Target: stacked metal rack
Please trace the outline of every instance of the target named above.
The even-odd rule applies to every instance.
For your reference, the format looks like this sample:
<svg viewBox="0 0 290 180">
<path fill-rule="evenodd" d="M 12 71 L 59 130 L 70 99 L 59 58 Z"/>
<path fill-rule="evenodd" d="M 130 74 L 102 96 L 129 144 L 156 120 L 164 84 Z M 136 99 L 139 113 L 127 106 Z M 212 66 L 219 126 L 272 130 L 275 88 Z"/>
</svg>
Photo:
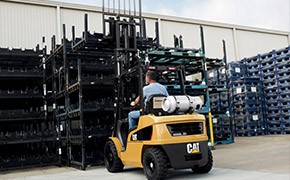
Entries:
<svg viewBox="0 0 290 180">
<path fill-rule="evenodd" d="M 68 61 L 67 71 L 68 85 L 68 101 L 69 132 L 68 136 L 69 138 L 70 164 L 80 166 L 83 170 L 89 165 L 99 164 L 103 163 L 102 156 L 103 146 L 107 137 L 110 135 L 114 117 L 114 105 L 114 90 L 115 66 L 112 57 L 114 53 L 110 47 L 110 40 L 103 39 L 103 34 L 97 33 L 91 34 L 88 30 L 88 19 L 86 14 L 85 17 L 85 29 L 83 33 L 83 37 L 78 39 L 74 37 L 74 26 L 73 29 L 72 51 L 68 53 L 67 61 Z"/>
<path fill-rule="evenodd" d="M 210 107 L 209 87 L 206 82 L 206 72 L 207 72 L 205 68 L 207 63 L 212 65 L 220 63 L 221 61 L 217 59 L 209 59 L 204 56 L 203 48 L 197 49 L 189 49 L 179 48 L 178 44 L 175 44 L 175 47 L 170 48 L 160 47 L 156 49 L 152 49 L 148 51 L 148 59 L 149 67 L 156 71 L 155 66 L 162 67 L 165 67 L 160 71 L 164 71 L 157 81 L 165 86 L 169 94 L 185 94 L 193 96 L 201 96 L 204 101 L 204 105 L 202 109 L 196 112 L 203 114 L 207 117 L 207 126 L 208 132 L 210 139 L 210 143 L 209 145 L 212 149 L 214 146 L 214 137 L 212 129 L 212 123 Z M 186 77 L 185 81 L 181 84 L 177 83 L 182 75 Z M 201 37 L 203 37 L 203 32 L 201 26 Z"/>
<path fill-rule="evenodd" d="M 205 57 L 205 52 L 203 28 L 201 26 L 201 41 L 202 47 L 199 49 L 191 49 L 177 48 L 183 44 L 182 40 L 175 40 L 175 48 L 160 48 L 148 52 L 150 66 L 159 65 L 184 68 L 183 74 L 187 77 L 183 87 L 172 82 L 171 83 L 166 81 L 167 78 L 160 78 L 159 82 L 166 86 L 169 93 L 178 94 L 186 94 L 196 96 L 202 96 L 205 103 L 203 108 L 196 112 L 206 115 L 208 122 L 208 127 L 211 140 L 210 142 L 210 146 L 214 147 L 214 144 L 224 144 L 233 142 L 233 124 L 228 113 L 229 110 L 227 82 L 227 78 L 225 73 L 226 69 L 226 57 L 225 42 L 223 42 L 224 48 L 224 59 L 214 59 Z M 218 101 L 218 105 L 216 105 L 213 99 L 211 99 L 215 96 L 219 98 L 215 99 Z M 212 78 L 208 78 L 210 73 L 215 73 Z M 219 106 L 218 108 L 211 108 L 214 106 Z M 172 79 L 177 79 L 174 75 Z M 214 131 L 212 132 L 213 126 L 214 124 Z M 221 71 L 224 73 L 219 73 Z"/>
<path fill-rule="evenodd" d="M 42 58 L 42 51 L 37 46 L 36 50 L 6 49 L 0 49 L 0 79 L 2 86 L 1 85 L 0 96 L 1 100 L 0 111 L 1 116 L 0 121 L 0 169 L 2 170 L 21 167 L 32 166 L 38 166 L 52 164 L 57 164 L 58 160 L 57 143 L 57 135 L 55 131 L 56 122 L 46 119 L 46 107 L 44 101 L 44 95 L 41 81 L 42 77 L 42 73 L 38 67 L 39 62 Z"/>
<path fill-rule="evenodd" d="M 94 33 L 90 34 L 88 30 L 88 18 L 86 14 L 85 19 L 85 29 L 81 38 L 75 38 L 74 26 L 73 29 L 73 41 L 66 40 L 65 27 L 63 25 L 63 35 L 62 45 L 55 46 L 54 36 L 52 39 L 52 50 L 50 55 L 46 57 L 43 64 L 45 75 L 45 85 L 47 94 L 47 102 L 53 111 L 52 117 L 58 122 L 58 128 L 60 143 L 59 151 L 62 163 L 73 166 L 77 166 L 84 170 L 88 165 L 102 164 L 102 144 L 111 133 L 111 128 L 113 123 L 114 79 L 114 66 L 111 58 L 114 54 L 114 52 L 107 42 L 103 38 L 103 34 Z M 108 48 L 107 50 L 102 48 Z"/>
<path fill-rule="evenodd" d="M 60 165 L 64 163 L 63 161 L 67 159 L 67 151 L 66 149 L 68 140 L 67 139 L 66 109 L 65 108 L 64 95 L 65 83 L 63 63 L 64 64 L 63 58 L 64 56 L 64 43 L 61 45 L 55 45 L 55 38 L 53 35 L 51 43 L 52 42 L 50 54 L 46 54 L 46 50 L 43 55 L 43 59 L 40 65 L 43 75 L 44 98 L 46 107 L 46 118 L 56 122 L 56 126 L 55 131 L 57 134 L 58 144 L 57 149 L 59 156 L 59 163 Z M 43 43 L 45 43 L 44 38 L 43 39 Z"/>
<path fill-rule="evenodd" d="M 226 50 L 225 41 L 223 41 L 224 57 L 223 59 L 207 60 L 207 66 L 209 70 L 207 72 L 207 83 L 209 88 L 210 110 L 212 114 L 212 118 L 215 144 L 228 144 L 234 141 L 234 136 L 233 122 L 230 116 L 230 107 L 229 100 L 230 94 L 228 87 L 228 73 L 227 75 L 228 68 L 226 56 Z"/>
<path fill-rule="evenodd" d="M 115 102 L 115 98 L 119 93 L 116 84 L 119 84 L 120 72 L 116 70 L 118 66 L 126 71 L 135 64 L 133 55 L 140 51 L 144 52 L 148 49 L 157 46 L 159 42 L 153 43 L 153 39 L 146 37 L 145 21 L 141 16 L 141 11 L 137 13 L 136 10 L 127 14 L 119 9 L 118 11 L 113 10 L 109 7 L 106 7 L 104 2 L 103 13 L 104 32 L 91 34 L 88 30 L 88 16 L 85 14 L 84 29 L 83 34 L 81 38 L 75 38 L 75 27 L 72 27 L 72 40 L 68 41 L 66 37 L 66 28 L 64 24 L 63 29 L 62 45 L 56 45 L 54 36 L 52 39 L 52 51 L 43 62 L 46 92 L 46 102 L 52 111 L 51 117 L 58 122 L 59 152 L 62 164 L 74 166 L 84 169 L 88 166 L 103 163 L 103 146 L 107 139 L 111 134 L 114 119 L 121 114 L 127 114 L 130 109 L 123 108 L 122 112 L 114 111 L 114 105 L 119 106 L 120 102 Z"/>
</svg>

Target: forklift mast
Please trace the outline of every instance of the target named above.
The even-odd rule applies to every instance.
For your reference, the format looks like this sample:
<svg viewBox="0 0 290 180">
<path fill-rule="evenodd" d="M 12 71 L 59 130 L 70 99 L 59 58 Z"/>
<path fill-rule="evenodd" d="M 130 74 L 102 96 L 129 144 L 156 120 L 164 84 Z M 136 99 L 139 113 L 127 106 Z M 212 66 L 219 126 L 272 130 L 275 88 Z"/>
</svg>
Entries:
<svg viewBox="0 0 290 180">
<path fill-rule="evenodd" d="M 110 42 L 114 50 L 113 58 L 115 66 L 115 92 L 114 115 L 114 129 L 116 129 L 117 121 L 126 119 L 132 108 L 129 103 L 134 100 L 137 96 L 141 96 L 140 106 L 141 114 L 144 114 L 143 88 L 145 84 L 144 81 L 146 71 L 151 70 L 157 74 L 157 81 L 165 86 L 170 95 L 179 95 L 202 96 L 205 103 L 204 108 L 196 112 L 204 114 L 210 114 L 209 90 L 207 84 L 207 71 L 217 67 L 221 67 L 224 63 L 222 59 L 216 59 L 206 58 L 203 26 L 200 27 L 200 33 L 201 47 L 197 49 L 195 48 L 184 48 L 183 38 L 182 34 L 178 36 L 174 35 L 173 47 L 165 47 L 160 45 L 158 20 L 155 25 L 155 38 L 147 37 L 146 30 L 146 24 L 145 19 L 142 15 L 142 7 L 141 0 L 111 0 L 107 1 L 103 0 L 103 39 Z"/>
<path fill-rule="evenodd" d="M 114 113 L 115 121 L 114 126 L 116 126 L 118 120 L 124 119 L 128 117 L 128 113 L 133 109 L 130 106 L 130 102 L 140 95 L 141 99 L 140 104 L 141 114 L 145 113 L 144 112 L 143 89 L 145 84 L 144 81 L 146 71 L 150 70 L 155 72 L 157 76 L 157 80 L 168 87 L 179 86 L 179 89 L 170 91 L 173 95 L 186 95 L 185 84 L 186 68 L 189 64 L 193 54 L 199 53 L 199 50 L 193 49 L 184 49 L 182 37 L 181 35 L 178 40 L 178 45 L 175 45 L 175 51 L 179 51 L 177 54 L 172 56 L 171 52 L 166 53 L 167 49 L 160 46 L 159 35 L 159 26 L 157 21 L 155 25 L 155 38 L 148 38 L 146 34 L 146 25 L 145 20 L 142 16 L 142 7 L 141 0 L 125 1 L 114 1 L 103 1 L 103 5 L 102 9 L 103 13 L 103 29 L 104 39 L 109 39 L 114 46 L 115 75 L 115 96 Z M 186 61 L 187 66 L 183 64 L 184 60 L 188 60 Z M 167 54 L 157 54 L 161 51 Z M 138 5 L 139 11 L 135 10 Z M 160 59 L 164 60 L 160 64 Z M 188 55 L 188 51 L 193 53 L 189 54 Z M 168 57 L 165 56 L 170 53 Z M 161 58 L 162 56 L 167 58 Z"/>
<path fill-rule="evenodd" d="M 103 29 L 104 39 L 109 39 L 114 46 L 115 76 L 115 93 L 114 114 L 115 120 L 114 125 L 114 129 L 116 129 L 117 120 L 125 119 L 128 115 L 131 109 L 130 104 L 131 101 L 138 96 L 143 97 L 142 89 L 144 84 L 144 80 L 143 76 L 144 72 L 144 65 L 141 63 L 140 50 L 148 49 L 144 46 L 152 47 L 153 41 L 152 39 L 148 40 L 146 33 L 145 20 L 142 16 L 142 7 L 141 0 L 125 1 L 118 0 L 108 1 L 103 0 L 103 4 L 102 8 L 103 14 Z M 141 101 L 140 108 L 144 107 L 143 101 Z"/>
</svg>

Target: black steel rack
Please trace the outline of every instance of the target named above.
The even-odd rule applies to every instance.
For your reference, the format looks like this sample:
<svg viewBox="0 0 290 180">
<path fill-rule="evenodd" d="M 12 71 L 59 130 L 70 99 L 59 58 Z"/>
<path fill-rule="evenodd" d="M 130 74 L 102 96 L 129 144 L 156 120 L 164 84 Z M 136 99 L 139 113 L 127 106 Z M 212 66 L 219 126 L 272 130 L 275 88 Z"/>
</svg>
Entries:
<svg viewBox="0 0 290 180">
<path fill-rule="evenodd" d="M 37 46 L 36 50 L 24 49 L 26 50 L 16 49 L 8 49 L 0 48 L 0 65 L 1 69 L 0 74 L 1 87 L 0 94 L 1 103 L 0 108 L 0 158 L 0 166 L 1 170 L 30 166 L 38 166 L 52 164 L 56 164 L 58 158 L 58 154 L 55 147 L 57 143 L 55 128 L 55 123 L 51 121 L 47 121 L 45 117 L 45 111 L 43 89 L 41 82 L 42 74 L 38 66 L 39 62 L 42 58 L 42 51 Z"/>
</svg>

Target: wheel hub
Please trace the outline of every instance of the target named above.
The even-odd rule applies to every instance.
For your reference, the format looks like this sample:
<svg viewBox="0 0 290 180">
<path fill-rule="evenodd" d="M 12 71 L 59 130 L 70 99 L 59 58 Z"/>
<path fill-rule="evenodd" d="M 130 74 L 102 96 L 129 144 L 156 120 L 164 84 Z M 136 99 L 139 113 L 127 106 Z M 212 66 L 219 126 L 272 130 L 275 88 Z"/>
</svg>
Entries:
<svg viewBox="0 0 290 180">
<path fill-rule="evenodd" d="M 150 164 L 150 168 L 153 169 L 154 169 L 154 163 L 152 161 Z"/>
<path fill-rule="evenodd" d="M 151 158 L 149 159 L 148 159 L 147 163 L 149 171 L 152 173 L 156 172 L 155 171 L 155 164 L 153 159 Z"/>
</svg>

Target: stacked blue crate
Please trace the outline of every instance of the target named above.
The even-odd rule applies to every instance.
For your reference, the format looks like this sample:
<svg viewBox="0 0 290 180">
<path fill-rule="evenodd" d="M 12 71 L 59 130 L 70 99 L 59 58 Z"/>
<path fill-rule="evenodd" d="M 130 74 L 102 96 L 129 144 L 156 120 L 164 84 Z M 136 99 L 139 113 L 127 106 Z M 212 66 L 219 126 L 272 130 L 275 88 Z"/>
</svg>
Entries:
<svg viewBox="0 0 290 180">
<path fill-rule="evenodd" d="M 246 65 L 248 77 L 259 78 L 261 80 L 262 76 L 261 78 L 261 56 L 259 55 L 249 58 L 246 58 L 241 61 L 244 65 Z"/>
<path fill-rule="evenodd" d="M 216 69 L 212 69 L 212 70 L 207 71 L 207 81 L 208 85 L 213 86 L 219 85 L 218 84 L 218 80 L 217 71 Z"/>
<path fill-rule="evenodd" d="M 276 60 L 277 72 L 276 71 L 277 77 L 278 91 L 279 97 L 279 101 L 280 125 L 281 133 L 284 134 L 289 134 L 290 132 L 290 91 L 289 93 L 290 87 L 290 46 L 286 48 L 276 51 L 275 56 Z"/>
<path fill-rule="evenodd" d="M 230 62 L 228 65 L 228 82 L 230 90 L 230 102 L 231 102 L 229 107 L 230 109 L 230 116 L 231 118 L 234 122 L 234 130 L 236 130 L 237 125 L 237 121 L 236 121 L 234 103 L 235 102 L 234 89 L 233 87 L 235 86 L 234 83 L 235 82 L 246 77 L 248 77 L 247 74 L 246 66 L 242 63 L 244 62 Z M 242 85 L 241 83 L 240 85 Z M 235 133 L 236 135 L 236 132 Z"/>
<path fill-rule="evenodd" d="M 228 65 L 228 70 L 229 82 L 229 86 L 233 81 L 243 78 L 248 77 L 247 66 L 241 62 L 230 62 Z"/>
<path fill-rule="evenodd" d="M 259 112 L 258 119 L 264 119 L 261 124 L 262 130 L 264 125 L 267 130 L 266 134 L 290 134 L 290 60 L 290 45 L 289 47 L 279 50 L 259 55 L 249 58 L 242 59 L 241 61 L 233 63 L 229 68 L 229 79 L 231 95 L 231 106 L 232 116 L 234 117 L 236 128 L 236 132 L 244 132 L 248 129 L 256 129 L 256 124 L 247 123 L 257 118 L 258 117 L 249 115 Z M 258 104 L 253 101 L 257 99 L 257 97 L 251 97 L 250 93 L 242 95 L 237 95 L 236 88 L 243 85 L 242 79 L 244 80 L 248 78 L 257 78 L 262 82 L 261 86 L 262 90 L 259 94 L 260 98 L 259 99 L 260 103 Z M 246 93 L 240 88 L 240 94 Z M 249 90 L 248 87 L 244 87 L 244 91 Z M 233 71 L 238 67 L 240 67 L 237 71 Z M 244 63 L 245 67 L 240 66 Z M 245 68 L 245 72 L 243 73 L 243 68 Z"/>
<path fill-rule="evenodd" d="M 281 125 L 280 106 L 280 102 L 279 85 L 277 79 L 278 75 L 277 70 L 278 66 L 277 68 L 276 55 L 275 57 L 276 52 L 272 50 L 272 52 L 261 55 L 261 68 L 262 78 L 264 89 L 265 109 L 266 109 L 265 113 L 267 124 L 267 128 L 268 134 L 277 134 L 281 133 Z"/>
<path fill-rule="evenodd" d="M 213 118 L 212 116 L 214 130 L 215 142 L 217 144 L 227 144 L 232 143 L 232 138 L 231 121 L 230 117 L 224 114 L 219 114 L 221 115 L 213 115 Z"/>
<path fill-rule="evenodd" d="M 215 141 L 217 141 L 221 139 L 223 139 L 222 127 L 222 123 L 218 117 L 218 115 L 213 115 L 212 118 L 213 125 L 214 137 Z"/>
<path fill-rule="evenodd" d="M 212 118 L 214 134 L 215 144 L 225 144 L 232 143 L 232 135 L 231 124 L 229 116 L 226 113 L 227 110 L 228 112 L 228 107 L 226 104 L 222 104 L 221 98 L 220 95 L 225 93 L 227 92 L 220 92 L 211 94 L 210 93 L 211 110 L 212 114 Z"/>
<path fill-rule="evenodd" d="M 276 51 L 276 56 L 280 58 L 289 57 L 290 57 L 290 46 L 287 47 Z"/>
<path fill-rule="evenodd" d="M 226 72 L 225 67 L 220 67 L 208 71 L 207 74 L 207 83 L 209 87 L 210 105 L 212 115 L 213 127 L 214 134 L 215 144 L 228 144 L 233 142 L 232 136 L 233 136 L 231 125 L 231 122 L 228 114 L 229 108 L 228 93 L 227 89 Z"/>
<path fill-rule="evenodd" d="M 248 77 L 256 77 L 256 78 L 260 77 L 260 70 L 259 72 L 261 65 L 261 59 L 260 55 L 256 55 L 258 56 L 254 56 L 249 58 L 245 58 L 240 61 L 242 63 L 246 66 L 246 69 Z"/>
<path fill-rule="evenodd" d="M 219 85 L 224 86 L 222 87 L 227 87 L 228 84 L 226 75 L 226 71 L 225 67 L 220 67 L 218 70 L 218 81 Z"/>
<path fill-rule="evenodd" d="M 214 115 L 215 114 L 219 112 L 219 94 L 217 93 L 212 93 L 214 94 L 210 94 L 210 99 L 211 111 Z"/>
<path fill-rule="evenodd" d="M 220 141 L 216 143 L 228 144 L 233 142 L 233 131 L 232 127 L 233 123 L 231 122 L 232 120 L 229 113 L 230 109 L 229 96 L 228 85 L 226 67 L 220 67 L 218 70 L 218 84 L 226 90 L 219 92 L 219 103 L 218 101 L 219 109 L 219 114 L 218 119 L 221 123 L 221 131 L 223 138 L 220 138 Z M 235 69 L 235 71 L 240 71 L 236 69 Z M 241 73 L 243 73 L 242 70 Z"/>
<path fill-rule="evenodd" d="M 248 76 L 248 77 L 252 78 L 256 78 L 260 80 L 260 84 L 263 80 L 262 71 L 262 58 L 260 54 L 257 55 L 249 58 L 246 58 L 242 60 L 243 64 L 245 64 L 247 68 Z M 265 122 L 265 104 L 261 104 L 261 106 L 263 109 L 263 118 Z M 264 97 L 263 90 L 260 94 Z M 262 103 L 263 102 L 266 100 L 262 99 Z M 262 87 L 263 89 L 263 85 L 262 83 Z M 266 122 L 265 123 L 266 125 Z"/>
<path fill-rule="evenodd" d="M 219 95 L 219 112 L 224 114 L 228 114 L 229 109 L 230 105 L 228 99 L 228 92 L 221 92 Z"/>
<path fill-rule="evenodd" d="M 227 85 L 226 78 L 226 71 L 224 67 L 220 67 L 220 68 L 209 70 L 207 73 L 207 82 L 209 86 L 221 87 L 225 87 Z"/>
<path fill-rule="evenodd" d="M 228 113 L 229 111 L 228 91 L 217 91 L 215 92 L 210 94 L 211 111 L 212 113 L 213 124 L 216 144 L 225 144 L 232 143 L 232 139 L 231 120 Z"/>
<path fill-rule="evenodd" d="M 247 77 L 249 78 L 245 78 L 233 81 L 231 87 L 233 91 L 232 94 L 233 99 L 231 108 L 232 116 L 235 121 L 235 130 L 236 136 L 253 136 L 265 134 L 265 127 L 266 125 L 263 112 L 264 109 L 263 104 L 263 100 L 262 96 L 263 88 L 261 82 L 259 78 L 251 78 Z"/>
<path fill-rule="evenodd" d="M 217 93 L 211 93 L 209 94 L 210 100 L 210 107 L 212 115 L 213 124 L 213 128 L 214 136 L 215 141 L 220 139 L 222 136 L 222 131 L 221 122 L 219 121 L 218 120 L 216 115 L 215 114 L 219 113 L 219 94 Z M 207 82 L 210 87 L 212 87 L 219 86 L 218 77 L 218 70 L 216 69 L 212 69 L 207 72 Z"/>
<path fill-rule="evenodd" d="M 227 114 L 229 110 L 229 108 L 228 93 L 225 91 L 218 91 L 216 92 L 211 92 L 210 95 L 210 100 L 211 110 L 212 114 Z"/>
<path fill-rule="evenodd" d="M 290 134 L 290 116 L 288 112 L 286 111 L 289 107 L 290 97 L 290 87 L 281 87 L 279 93 L 280 91 L 281 101 L 281 122 L 284 134 Z"/>
<path fill-rule="evenodd" d="M 233 102 L 233 90 L 232 85 L 233 87 L 233 82 L 238 80 L 241 79 L 248 77 L 247 69 L 246 65 L 242 62 L 230 62 L 228 65 L 228 83 L 230 90 L 230 101 Z M 232 106 L 232 102 L 230 105 L 230 109 Z"/>
</svg>

